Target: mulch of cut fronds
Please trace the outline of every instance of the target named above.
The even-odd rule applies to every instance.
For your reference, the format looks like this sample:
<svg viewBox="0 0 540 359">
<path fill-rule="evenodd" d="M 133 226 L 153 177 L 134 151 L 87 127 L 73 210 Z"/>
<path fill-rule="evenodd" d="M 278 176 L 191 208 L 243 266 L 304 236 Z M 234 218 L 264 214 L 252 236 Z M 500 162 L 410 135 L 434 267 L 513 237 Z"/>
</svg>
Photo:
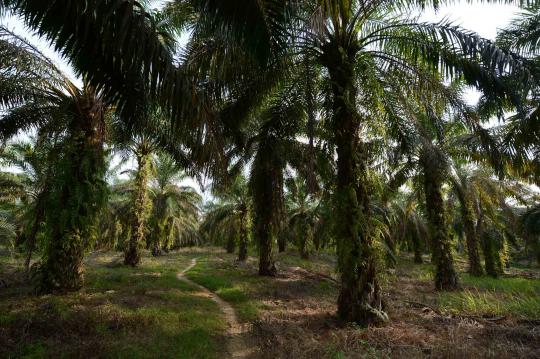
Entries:
<svg viewBox="0 0 540 359">
<path fill-rule="evenodd" d="M 390 271 L 386 276 L 386 298 L 391 321 L 383 326 L 364 328 L 342 323 L 335 317 L 338 286 L 330 269 L 335 263 L 313 256 L 313 263 L 306 265 L 296 255 L 279 256 L 280 274 L 275 278 L 261 278 L 256 276 L 256 260 L 251 260 L 239 270 L 235 266 L 233 256 L 223 254 L 215 258 L 209 258 L 204 267 L 200 269 L 199 276 L 212 275 L 216 278 L 227 278 L 229 285 L 239 289 L 249 303 L 257 308 L 257 318 L 251 321 L 252 327 L 251 337 L 260 349 L 253 358 L 414 358 L 418 357 L 441 358 L 477 358 L 484 357 L 515 358 L 540 357 L 540 326 L 536 320 L 540 318 L 540 313 L 534 313 L 535 304 L 530 304 L 528 315 L 518 315 L 517 310 L 509 310 L 510 306 L 520 307 L 515 300 L 518 290 L 524 291 L 522 298 L 533 299 L 540 287 L 539 283 L 521 278 L 501 278 L 502 282 L 486 279 L 479 282 L 462 275 L 465 289 L 459 292 L 441 294 L 433 290 L 429 264 L 417 266 L 405 259 L 395 271 Z M 493 311 L 486 307 L 478 306 L 475 312 L 462 303 L 468 302 L 467 293 L 481 293 L 508 305 L 503 310 Z M 448 300 L 448 296 L 454 296 L 455 303 Z"/>
</svg>

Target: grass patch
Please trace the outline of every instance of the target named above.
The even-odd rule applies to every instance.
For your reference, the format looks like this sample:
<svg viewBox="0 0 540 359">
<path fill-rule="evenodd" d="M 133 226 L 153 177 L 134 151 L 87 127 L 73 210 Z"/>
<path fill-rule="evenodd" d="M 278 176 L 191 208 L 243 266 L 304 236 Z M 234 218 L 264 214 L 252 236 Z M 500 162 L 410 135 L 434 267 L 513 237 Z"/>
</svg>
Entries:
<svg viewBox="0 0 540 359">
<path fill-rule="evenodd" d="M 524 319 L 540 319 L 540 280 L 515 277 L 508 277 L 494 278 L 485 276 L 481 277 L 475 277 L 468 274 L 462 274 L 461 279 L 465 288 L 462 292 L 450 293 L 440 293 L 439 300 L 442 307 L 456 313 L 462 312 L 475 315 L 506 315 Z"/>
<path fill-rule="evenodd" d="M 495 316 L 504 315 L 524 319 L 540 319 L 540 301 L 537 296 L 515 293 L 504 293 L 489 291 L 478 291 L 464 290 L 463 292 L 455 293 L 441 293 L 439 296 L 439 302 L 441 307 L 455 314 L 465 314 L 482 316 L 483 315 Z"/>
<path fill-rule="evenodd" d="M 245 270 L 229 265 L 224 264 L 218 268 L 211 265 L 207 258 L 201 258 L 197 263 L 197 265 L 186 274 L 188 278 L 214 292 L 224 300 L 231 304 L 236 311 L 238 318 L 241 322 L 247 322 L 255 320 L 259 318 L 259 309 L 255 301 L 250 298 L 249 291 L 253 282 L 258 280 L 257 278 L 246 281 L 246 274 Z"/>
<path fill-rule="evenodd" d="M 176 273 L 190 264 L 191 256 L 183 253 L 174 253 L 158 258 L 154 258 L 145 253 L 141 266 L 137 268 L 128 268 L 118 264 L 119 255 L 115 253 L 94 253 L 89 255 L 86 266 L 85 287 L 79 292 L 61 296 L 48 296 L 36 297 L 28 294 L 26 288 L 14 287 L 12 292 L 3 292 L 0 298 L 0 357 L 23 357 L 30 358 L 53 357 L 78 357 L 87 355 L 117 358 L 150 358 L 158 356 L 165 358 L 219 358 L 224 351 L 226 324 L 219 308 L 211 299 L 197 295 L 195 287 L 176 278 Z M 1 260 L 2 273 L 12 270 L 3 263 L 14 263 Z"/>
<path fill-rule="evenodd" d="M 480 277 L 476 277 L 472 276 L 465 272 L 461 277 L 463 284 L 479 289 L 483 289 L 508 293 L 518 293 L 530 295 L 537 294 L 535 295 L 540 296 L 540 279 L 531 279 L 515 277 L 506 277 L 494 278 L 486 276 Z"/>
<path fill-rule="evenodd" d="M 436 299 L 441 309 L 447 310 L 454 314 L 460 314 L 480 316 L 484 315 L 507 316 L 523 319 L 540 319 L 540 279 L 533 279 L 521 277 L 512 277 L 502 276 L 498 278 L 494 278 L 487 276 L 476 277 L 464 272 L 467 266 L 463 259 L 459 258 L 461 266 L 456 265 L 462 272 L 458 274 L 463 290 L 454 292 L 438 292 Z M 399 266 L 404 269 L 407 277 L 418 279 L 423 282 L 433 282 L 434 274 L 434 266 L 428 263 L 414 264 L 411 258 L 399 257 L 398 262 Z"/>
<path fill-rule="evenodd" d="M 313 253 L 309 259 L 302 259 L 297 250 L 289 250 L 283 253 L 278 253 L 277 260 L 278 265 L 293 267 L 300 267 L 312 272 L 319 273 L 332 277 L 337 277 L 336 266 L 337 266 L 335 253 L 330 251 L 324 251 L 322 250 L 318 253 Z"/>
</svg>

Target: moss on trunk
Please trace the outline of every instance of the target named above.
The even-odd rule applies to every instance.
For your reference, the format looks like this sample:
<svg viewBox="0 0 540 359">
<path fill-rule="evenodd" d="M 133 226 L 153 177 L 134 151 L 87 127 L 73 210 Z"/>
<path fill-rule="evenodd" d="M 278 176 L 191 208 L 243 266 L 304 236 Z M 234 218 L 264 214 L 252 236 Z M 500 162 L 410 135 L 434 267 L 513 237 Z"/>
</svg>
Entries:
<svg viewBox="0 0 540 359">
<path fill-rule="evenodd" d="M 151 150 L 144 144 L 140 144 L 136 154 L 138 166 L 135 181 L 135 185 L 131 232 L 130 240 L 125 251 L 124 260 L 124 265 L 136 266 L 140 263 L 141 255 L 140 251 L 144 241 L 146 226 L 149 210 L 148 186 L 151 164 Z"/>
<path fill-rule="evenodd" d="M 479 242 L 472 217 L 472 211 L 469 209 L 462 210 L 462 219 L 465 231 L 469 266 L 468 271 L 471 275 L 476 276 L 482 276 L 484 272 L 482 266 L 480 259 L 479 246 Z"/>
<path fill-rule="evenodd" d="M 92 238 L 92 230 L 96 222 L 98 213 L 105 203 L 107 190 L 104 176 L 106 168 L 103 151 L 104 129 L 104 105 L 92 88 L 85 88 L 84 92 L 73 101 L 71 109 L 73 116 L 67 136 L 61 146 L 62 151 L 57 162 L 54 163 L 55 169 L 48 196 L 48 205 L 45 215 L 45 243 L 43 257 L 33 273 L 33 278 L 36 282 L 36 290 L 41 293 L 62 292 L 77 290 L 83 285 L 83 261 L 84 253 Z"/>
<path fill-rule="evenodd" d="M 420 159 L 423 172 L 424 187 L 427 213 L 433 253 L 432 258 L 436 266 L 435 277 L 435 287 L 439 290 L 453 290 L 458 288 L 458 279 L 457 274 L 454 268 L 451 240 L 446 220 L 444 201 L 442 193 L 442 186 L 446 165 L 444 157 L 439 151 L 426 141 Z"/>
<path fill-rule="evenodd" d="M 227 239 L 225 247 L 226 251 L 226 253 L 230 254 L 234 253 L 236 246 L 236 241 L 234 236 L 232 235 L 230 235 Z"/>
<path fill-rule="evenodd" d="M 248 234 L 247 223 L 247 209 L 243 211 L 242 212 L 240 218 L 240 223 L 239 244 L 238 261 L 242 262 L 246 261 L 247 257 Z"/>
<path fill-rule="evenodd" d="M 363 162 L 358 133 L 360 124 L 360 117 L 356 110 L 355 59 L 358 49 L 355 44 L 348 43 L 347 46 L 340 46 L 338 38 L 323 47 L 322 63 L 328 70 L 330 76 L 333 100 L 332 109 L 333 114 L 332 121 L 334 141 L 337 152 L 337 180 L 334 201 L 336 222 L 334 228 L 334 235 L 337 243 L 338 267 L 341 277 L 341 285 L 338 300 L 338 314 L 343 320 L 365 324 L 387 320 L 378 279 L 376 255 L 373 240 L 369 233 L 369 199 L 365 182 L 366 168 Z"/>
<path fill-rule="evenodd" d="M 275 147 L 277 141 L 273 138 L 269 138 L 261 143 L 256 155 L 252 170 L 251 183 L 253 199 L 254 215 L 253 221 L 254 229 L 254 237 L 258 244 L 259 254 L 259 275 L 266 276 L 274 276 L 278 273 L 274 262 L 273 253 L 273 245 L 280 227 L 280 210 L 282 207 L 282 191 L 284 160 L 279 155 Z"/>
<path fill-rule="evenodd" d="M 470 199 L 468 198 L 464 188 L 458 187 L 457 190 L 458 198 L 460 202 L 460 212 L 466 238 L 467 252 L 468 250 L 469 273 L 474 276 L 479 276 L 483 275 L 483 268 L 480 259 L 478 234 L 475 227 L 473 213 L 473 207 Z"/>
</svg>

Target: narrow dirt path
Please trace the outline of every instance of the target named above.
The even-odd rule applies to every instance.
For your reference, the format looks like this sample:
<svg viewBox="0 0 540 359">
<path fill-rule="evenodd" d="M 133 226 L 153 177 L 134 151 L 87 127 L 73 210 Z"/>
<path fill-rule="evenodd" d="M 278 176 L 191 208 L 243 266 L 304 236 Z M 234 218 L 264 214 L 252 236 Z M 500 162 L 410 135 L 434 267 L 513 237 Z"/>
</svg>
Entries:
<svg viewBox="0 0 540 359">
<path fill-rule="evenodd" d="M 223 300 L 215 293 L 187 278 L 185 274 L 195 266 L 197 262 L 197 258 L 193 258 L 189 266 L 176 275 L 178 279 L 193 285 L 197 287 L 200 291 L 204 293 L 215 302 L 217 303 L 223 313 L 224 313 L 227 324 L 227 334 L 229 338 L 227 345 L 227 351 L 231 358 L 248 358 L 253 352 L 253 348 L 250 348 L 246 343 L 242 335 L 247 332 L 246 328 L 238 322 L 237 316 L 233 308 L 230 304 Z"/>
</svg>

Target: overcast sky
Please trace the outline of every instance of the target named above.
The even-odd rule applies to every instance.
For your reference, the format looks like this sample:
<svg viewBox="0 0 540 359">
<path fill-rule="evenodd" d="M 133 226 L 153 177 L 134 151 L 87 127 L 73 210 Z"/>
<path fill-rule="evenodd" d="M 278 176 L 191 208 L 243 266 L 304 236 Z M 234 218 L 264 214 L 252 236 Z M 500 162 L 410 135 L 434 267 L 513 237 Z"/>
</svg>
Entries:
<svg viewBox="0 0 540 359">
<path fill-rule="evenodd" d="M 426 21 L 437 22 L 443 19 L 447 19 L 462 27 L 476 32 L 482 37 L 490 39 L 494 39 L 498 29 L 505 27 L 516 14 L 519 10 L 517 7 L 508 5 L 482 4 L 467 4 L 465 0 L 455 4 L 442 7 L 436 13 L 431 10 L 425 12 L 421 17 L 421 21 Z M 0 24 L 4 25 L 18 34 L 22 35 L 28 39 L 45 53 L 49 57 L 58 64 L 60 68 L 80 85 L 80 81 L 75 80 L 74 73 L 64 60 L 48 45 L 46 41 L 35 36 L 25 30 L 24 26 L 20 20 L 16 18 L 0 18 Z M 471 90 L 467 95 L 469 102 L 473 103 L 478 99 L 478 94 Z M 195 182 L 190 180 L 187 184 L 192 185 L 200 190 L 199 186 Z"/>
</svg>

